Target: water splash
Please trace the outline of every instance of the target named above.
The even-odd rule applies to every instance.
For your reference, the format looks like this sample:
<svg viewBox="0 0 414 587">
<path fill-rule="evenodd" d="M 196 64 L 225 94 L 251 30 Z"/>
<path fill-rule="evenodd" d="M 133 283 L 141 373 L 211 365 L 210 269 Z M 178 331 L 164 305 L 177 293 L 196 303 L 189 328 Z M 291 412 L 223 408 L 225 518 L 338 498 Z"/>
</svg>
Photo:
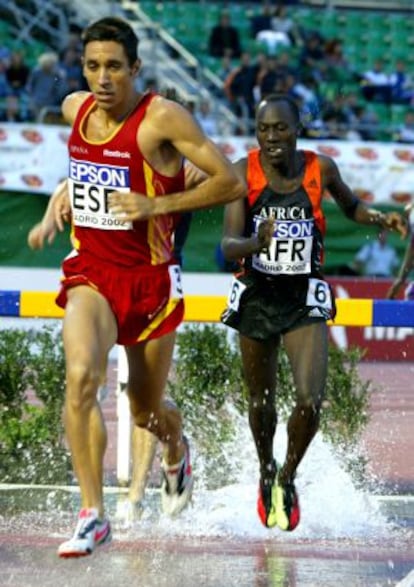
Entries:
<svg viewBox="0 0 414 587">
<path fill-rule="evenodd" d="M 143 536 L 176 535 L 199 537 L 217 536 L 226 537 L 246 537 L 252 540 L 274 539 L 293 542 L 307 540 L 350 541 L 389 541 L 395 528 L 382 512 L 376 498 L 355 486 L 351 476 L 345 469 L 331 448 L 320 435 L 316 436 L 299 468 L 296 485 L 299 493 L 303 520 L 294 533 L 284 533 L 276 529 L 270 530 L 262 526 L 256 512 L 256 504 L 258 489 L 258 463 L 252 439 L 244 417 L 238 430 L 237 438 L 232 447 L 234 458 L 233 466 L 237 474 L 237 482 L 214 490 L 206 490 L 203 477 L 197 476 L 192 506 L 181 514 L 177 520 L 172 520 L 160 514 L 159 497 L 156 492 L 147 496 L 147 504 L 141 519 L 131 527 L 131 533 Z M 286 427 L 280 425 L 275 440 L 275 452 L 277 460 L 283 462 L 287 443 Z M 202 470 L 201 457 L 195 452 L 195 472 L 199 475 Z"/>
<path fill-rule="evenodd" d="M 294 533 L 284 533 L 277 529 L 270 530 L 262 526 L 256 512 L 256 504 L 258 488 L 258 463 L 252 437 L 245 417 L 233 412 L 233 418 L 238 418 L 236 438 L 225 449 L 232 464 L 234 483 L 212 490 L 206 489 L 206 480 L 203 476 L 203 460 L 195 445 L 193 450 L 196 481 L 192 505 L 175 520 L 162 515 L 160 508 L 160 498 L 158 489 L 147 490 L 142 516 L 131 525 L 116 515 L 120 502 L 126 499 L 126 491 L 107 488 L 105 499 L 108 514 L 112 519 L 115 538 L 122 541 L 137 538 L 158 538 L 173 536 L 200 538 L 206 537 L 239 538 L 294 543 L 313 541 L 347 544 L 382 544 L 413 539 L 412 528 L 405 529 L 390 522 L 382 511 L 376 498 L 362 489 L 356 487 L 350 474 L 346 471 L 338 457 L 320 435 L 316 436 L 298 470 L 296 482 L 301 505 L 301 523 Z M 15 503 L 13 510 L 0 517 L 0 528 L 16 531 L 29 524 L 33 532 L 45 533 L 49 536 L 66 536 L 73 523 L 80 502 L 77 488 L 58 489 L 52 488 L 40 490 L 13 491 Z M 283 462 L 287 443 L 286 427 L 279 424 L 275 440 L 275 456 L 279 462 Z M 4 503 L 12 503 L 10 490 L 6 497 L 4 491 L 0 491 Z"/>
</svg>

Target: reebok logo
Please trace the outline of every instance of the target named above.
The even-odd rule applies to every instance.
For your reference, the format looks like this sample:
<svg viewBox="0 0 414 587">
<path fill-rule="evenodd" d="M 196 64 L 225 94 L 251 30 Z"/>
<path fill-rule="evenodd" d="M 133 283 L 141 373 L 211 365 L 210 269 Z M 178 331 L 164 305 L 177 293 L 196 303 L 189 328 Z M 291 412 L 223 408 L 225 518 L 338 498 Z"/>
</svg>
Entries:
<svg viewBox="0 0 414 587">
<path fill-rule="evenodd" d="M 108 157 L 119 158 L 127 159 L 131 159 L 131 154 L 128 152 L 123 152 L 118 150 L 114 150 L 104 149 L 103 151 L 103 155 Z"/>
</svg>

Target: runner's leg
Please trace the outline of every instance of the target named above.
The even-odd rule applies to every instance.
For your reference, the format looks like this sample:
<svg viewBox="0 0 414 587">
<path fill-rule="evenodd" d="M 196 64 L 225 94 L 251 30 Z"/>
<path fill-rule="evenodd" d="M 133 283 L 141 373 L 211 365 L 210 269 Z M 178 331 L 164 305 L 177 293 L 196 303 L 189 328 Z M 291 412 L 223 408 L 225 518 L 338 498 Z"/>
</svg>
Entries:
<svg viewBox="0 0 414 587">
<path fill-rule="evenodd" d="M 288 482 L 294 478 L 296 470 L 319 427 L 320 410 L 324 395 L 327 375 L 328 341 L 327 327 L 326 323 L 321 321 L 294 330 L 284 335 L 283 341 L 292 368 L 293 376 L 297 392 L 297 401 L 288 422 L 288 443 L 286 459 L 278 477 L 282 483 Z"/>
<path fill-rule="evenodd" d="M 249 396 L 248 414 L 250 427 L 255 444 L 259 461 L 262 481 L 273 482 L 274 474 L 273 441 L 277 423 L 277 416 L 275 404 L 275 397 L 277 366 L 278 342 L 262 342 L 240 335 L 240 343 L 243 365 L 244 377 L 248 388 Z"/>
<path fill-rule="evenodd" d="M 116 322 L 107 302 L 98 292 L 87 286 L 78 286 L 68 290 L 68 300 L 63 325 L 63 334 L 66 362 L 66 376 L 67 380 L 65 410 L 65 427 L 74 469 L 81 491 L 82 507 L 95 507 L 103 516 L 103 459 L 106 446 L 106 431 L 97 399 L 97 391 L 102 378 L 102 372 L 105 367 L 108 353 L 116 340 L 117 332 Z"/>
</svg>

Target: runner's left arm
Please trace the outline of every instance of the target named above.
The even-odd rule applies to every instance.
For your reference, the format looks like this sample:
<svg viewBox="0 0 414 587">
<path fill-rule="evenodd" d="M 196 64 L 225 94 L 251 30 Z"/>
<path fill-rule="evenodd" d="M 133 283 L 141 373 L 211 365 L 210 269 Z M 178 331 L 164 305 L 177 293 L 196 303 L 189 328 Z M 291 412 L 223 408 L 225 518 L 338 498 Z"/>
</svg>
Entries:
<svg viewBox="0 0 414 587">
<path fill-rule="evenodd" d="M 398 212 L 389 212 L 385 213 L 372 207 L 368 207 L 354 194 L 350 188 L 344 181 L 335 162 L 331 158 L 324 156 L 319 156 L 319 160 L 322 174 L 322 182 L 324 189 L 327 189 L 345 215 L 352 220 L 360 224 L 369 225 L 376 225 L 387 230 L 392 230 L 398 232 L 403 239 L 407 233 L 407 223 L 403 215 Z"/>
</svg>

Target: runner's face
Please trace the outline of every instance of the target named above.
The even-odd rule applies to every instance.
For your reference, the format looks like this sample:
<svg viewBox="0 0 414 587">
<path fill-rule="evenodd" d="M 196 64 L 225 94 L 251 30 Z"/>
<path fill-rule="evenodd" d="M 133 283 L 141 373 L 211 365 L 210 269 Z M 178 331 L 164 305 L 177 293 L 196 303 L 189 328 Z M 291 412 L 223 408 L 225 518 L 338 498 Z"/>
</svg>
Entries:
<svg viewBox="0 0 414 587">
<path fill-rule="evenodd" d="M 264 104 L 258 111 L 256 121 L 256 136 L 263 156 L 273 165 L 286 164 L 292 156 L 296 148 L 297 130 L 298 127 L 296 119 L 288 104 L 281 102 Z"/>
<path fill-rule="evenodd" d="M 139 65 L 138 61 L 134 66 L 130 65 L 122 45 L 113 41 L 92 41 L 86 45 L 84 52 L 83 63 L 83 71 L 89 87 L 95 98 L 99 107 L 105 110 L 110 110 L 127 101 L 134 90 L 134 78 L 138 70 Z"/>
</svg>

